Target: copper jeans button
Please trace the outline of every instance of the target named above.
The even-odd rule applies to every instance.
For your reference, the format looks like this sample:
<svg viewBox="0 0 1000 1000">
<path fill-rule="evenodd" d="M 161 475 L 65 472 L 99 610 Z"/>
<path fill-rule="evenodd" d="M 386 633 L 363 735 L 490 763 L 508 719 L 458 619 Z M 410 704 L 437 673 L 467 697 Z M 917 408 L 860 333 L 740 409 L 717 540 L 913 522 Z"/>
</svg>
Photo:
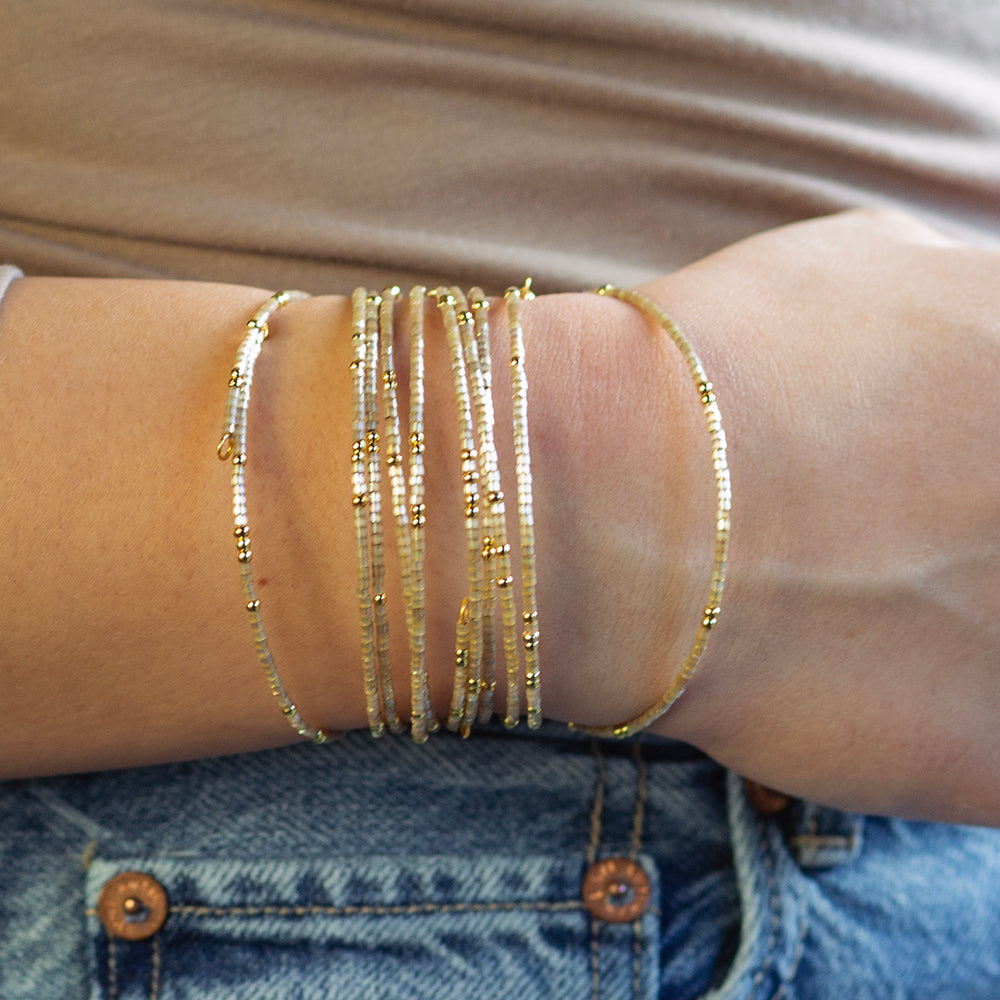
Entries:
<svg viewBox="0 0 1000 1000">
<path fill-rule="evenodd" d="M 587 870 L 583 882 L 583 901 L 588 911 L 597 918 L 611 923 L 623 923 L 637 920 L 646 909 L 650 898 L 650 884 L 647 874 L 636 861 L 623 857 L 611 857 L 595 863 Z"/>
<path fill-rule="evenodd" d="M 744 789 L 747 800 L 753 809 L 761 816 L 777 816 L 787 809 L 791 801 L 789 796 L 749 779 L 744 779 Z"/>
<path fill-rule="evenodd" d="M 157 933 L 166 921 L 169 907 L 167 894 L 162 885 L 153 877 L 145 873 L 130 871 L 119 874 L 108 880 L 103 887 L 98 902 L 98 914 L 109 935 L 122 940 L 135 941 L 146 939 Z"/>
</svg>

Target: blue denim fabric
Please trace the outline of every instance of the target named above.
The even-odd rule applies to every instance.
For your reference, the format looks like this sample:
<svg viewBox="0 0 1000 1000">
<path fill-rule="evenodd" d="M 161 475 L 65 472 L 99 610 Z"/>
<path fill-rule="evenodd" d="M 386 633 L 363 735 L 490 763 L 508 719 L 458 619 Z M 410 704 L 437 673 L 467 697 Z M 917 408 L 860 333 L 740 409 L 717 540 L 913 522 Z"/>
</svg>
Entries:
<svg viewBox="0 0 1000 1000">
<path fill-rule="evenodd" d="M 121 772 L 0 784 L 0 1000 L 343 998 L 555 998 L 710 997 L 714 1000 L 842 998 L 996 998 L 1000 989 L 1000 832 L 856 817 L 798 802 L 771 819 L 753 812 L 741 781 L 685 745 L 649 738 L 634 744 L 592 744 L 551 726 L 541 736 L 486 732 L 466 742 L 444 735 L 424 746 L 355 734 L 327 747 L 301 746 L 259 754 Z M 133 944 L 109 938 L 94 909 L 106 880 L 128 869 L 152 874 L 168 891 L 171 913 L 158 935 Z M 652 906 L 634 923 L 610 924 L 591 916 L 581 901 L 582 878 L 595 858 L 633 857 L 651 878 Z"/>
</svg>

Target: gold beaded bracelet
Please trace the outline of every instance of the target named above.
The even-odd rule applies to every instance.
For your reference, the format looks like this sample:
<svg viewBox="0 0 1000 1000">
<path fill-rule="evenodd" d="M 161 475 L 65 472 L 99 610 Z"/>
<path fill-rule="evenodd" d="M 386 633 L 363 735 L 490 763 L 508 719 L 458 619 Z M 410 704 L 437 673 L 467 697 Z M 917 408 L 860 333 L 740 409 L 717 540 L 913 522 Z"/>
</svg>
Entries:
<svg viewBox="0 0 1000 1000">
<path fill-rule="evenodd" d="M 665 713 L 680 696 L 695 672 L 706 649 L 710 634 L 719 618 L 727 565 L 732 499 L 725 435 L 713 387 L 693 346 L 680 329 L 654 301 L 638 292 L 606 285 L 597 290 L 597 294 L 619 299 L 639 309 L 656 322 L 680 350 L 698 391 L 712 445 L 712 455 L 717 498 L 715 516 L 716 532 L 713 565 L 708 597 L 692 647 L 678 675 L 660 699 L 634 719 L 611 726 L 586 726 L 570 723 L 572 728 L 600 737 L 628 737 L 644 729 Z"/>
<path fill-rule="evenodd" d="M 284 291 L 272 296 L 260 307 L 247 324 L 247 334 L 239 348 L 229 378 L 225 428 L 216 451 L 222 461 L 231 461 L 233 466 L 232 477 L 234 528 L 241 579 L 256 651 L 270 689 L 289 723 L 298 734 L 319 743 L 324 743 L 335 735 L 306 722 L 289 696 L 280 675 L 269 647 L 251 567 L 250 527 L 248 518 L 245 473 L 247 461 L 247 422 L 254 368 L 264 341 L 269 336 L 269 318 L 285 304 L 307 298 L 306 292 Z"/>
<path fill-rule="evenodd" d="M 477 714 L 482 674 L 483 635 L 482 630 L 483 584 L 482 533 L 480 526 L 479 453 L 467 360 L 464 352 L 461 325 L 473 322 L 462 294 L 454 289 L 439 288 L 433 293 L 442 317 L 450 353 L 453 383 L 459 418 L 459 437 L 466 533 L 468 593 L 461 607 L 457 629 L 455 679 L 447 723 L 448 728 L 468 735 L 470 726 L 466 719 Z"/>
<path fill-rule="evenodd" d="M 354 349 L 351 363 L 353 439 L 352 444 L 352 501 L 357 548 L 358 566 L 356 589 L 360 613 L 363 674 L 368 725 L 372 736 L 380 736 L 384 731 L 384 719 L 379 691 L 374 613 L 371 591 L 370 518 L 367 508 L 370 503 L 368 421 L 366 413 L 369 327 L 369 296 L 364 289 L 356 289 L 353 296 L 352 338 Z"/>
<path fill-rule="evenodd" d="M 537 729 L 542 720 L 539 654 L 538 610 L 536 600 L 537 573 L 536 568 L 532 480 L 528 431 L 527 393 L 528 389 L 520 311 L 521 300 L 534 298 L 529 278 L 521 289 L 512 286 L 505 293 L 510 339 L 510 358 L 516 481 L 517 479 L 522 589 L 522 638 L 525 662 L 525 680 L 528 726 Z M 509 727 L 516 724 L 519 713 L 516 678 L 509 673 L 519 661 L 518 655 L 508 656 L 508 694 L 509 698 L 505 723 Z"/>
<path fill-rule="evenodd" d="M 424 742 L 429 734 L 439 728 L 431 707 L 425 660 L 426 631 L 425 618 L 425 587 L 424 578 L 426 509 L 424 483 L 424 461 L 425 439 L 424 422 L 425 390 L 424 315 L 426 288 L 416 285 L 409 293 L 410 349 L 410 378 L 408 511 L 410 532 L 410 556 L 409 589 L 406 595 L 410 652 L 411 702 L 411 735 L 415 742 Z"/>
</svg>

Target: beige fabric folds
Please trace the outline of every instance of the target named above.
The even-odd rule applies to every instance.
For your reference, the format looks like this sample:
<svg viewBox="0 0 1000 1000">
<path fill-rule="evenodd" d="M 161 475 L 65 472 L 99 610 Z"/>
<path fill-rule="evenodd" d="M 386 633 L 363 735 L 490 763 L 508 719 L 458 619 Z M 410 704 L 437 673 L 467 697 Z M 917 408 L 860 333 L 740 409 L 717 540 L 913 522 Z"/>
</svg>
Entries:
<svg viewBox="0 0 1000 1000">
<path fill-rule="evenodd" d="M 0 0 L 0 256 L 34 273 L 195 277 L 324 291 L 421 279 L 486 282 L 494 291 L 530 272 L 542 290 L 583 287 L 607 280 L 626 285 L 665 272 L 745 235 L 784 222 L 860 204 L 904 205 L 977 242 L 1000 244 L 1000 4 L 986 0 L 398 0 L 348 3 L 316 0 L 31 0 Z"/>
</svg>

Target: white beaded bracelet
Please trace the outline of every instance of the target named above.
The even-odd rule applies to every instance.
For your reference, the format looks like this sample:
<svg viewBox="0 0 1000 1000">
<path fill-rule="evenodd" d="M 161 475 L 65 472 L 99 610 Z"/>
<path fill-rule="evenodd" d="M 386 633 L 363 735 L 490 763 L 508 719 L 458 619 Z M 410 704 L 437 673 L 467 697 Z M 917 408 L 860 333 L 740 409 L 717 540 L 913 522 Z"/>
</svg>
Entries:
<svg viewBox="0 0 1000 1000">
<path fill-rule="evenodd" d="M 251 567 L 250 527 L 248 518 L 245 473 L 247 461 L 247 422 L 254 368 L 264 342 L 269 334 L 269 321 L 273 313 L 288 303 L 308 298 L 307 292 L 283 291 L 272 296 L 260 307 L 247 324 L 247 334 L 239 348 L 230 374 L 224 431 L 217 448 L 218 457 L 225 462 L 231 460 L 233 468 L 232 477 L 234 528 L 241 579 L 256 651 L 272 694 L 276 697 L 283 713 L 294 730 L 300 735 L 317 743 L 324 743 L 335 735 L 306 722 L 287 692 L 269 647 Z"/>
</svg>

